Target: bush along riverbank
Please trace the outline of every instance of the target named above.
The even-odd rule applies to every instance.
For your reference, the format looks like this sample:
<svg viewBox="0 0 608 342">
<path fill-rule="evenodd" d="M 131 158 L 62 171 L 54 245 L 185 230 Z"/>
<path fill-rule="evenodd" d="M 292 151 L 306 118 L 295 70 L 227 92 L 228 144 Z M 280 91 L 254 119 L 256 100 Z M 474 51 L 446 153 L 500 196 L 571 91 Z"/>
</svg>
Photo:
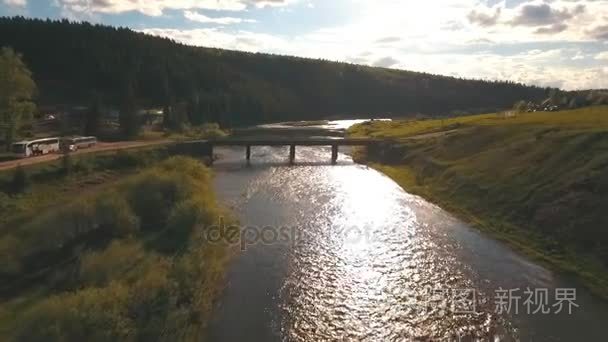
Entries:
<svg viewBox="0 0 608 342">
<path fill-rule="evenodd" d="M 519 251 L 560 271 L 575 275 L 595 293 L 604 298 L 608 298 L 608 174 L 608 106 L 553 113 L 523 113 L 508 117 L 501 114 L 480 115 L 441 120 L 370 122 L 351 127 L 349 136 L 388 137 L 394 141 L 355 152 L 355 160 L 366 163 L 391 177 L 407 191 L 422 196 L 507 243 Z"/>
<path fill-rule="evenodd" d="M 151 166 L 141 168 L 136 172 L 101 188 L 70 198 L 61 198 L 62 202 L 38 212 L 27 220 L 20 216 L 16 222 L 7 222 L 0 235 L 0 339 L 20 341 L 128 341 L 201 340 L 214 300 L 222 287 L 224 272 L 232 247 L 221 243 L 211 244 L 204 239 L 204 229 L 221 218 L 230 217 L 218 204 L 212 188 L 212 173 L 200 161 L 186 157 L 171 157 Z"/>
<path fill-rule="evenodd" d="M 0 171 L 0 234 L 5 227 L 5 222 L 14 221 L 20 215 L 26 220 L 45 208 L 60 205 L 67 199 L 85 192 L 95 191 L 117 180 L 133 174 L 140 170 L 154 165 L 172 156 L 179 155 L 190 156 L 202 160 L 208 165 L 210 157 L 210 152 L 204 142 L 193 141 L 191 142 L 180 142 L 115 151 L 105 151 L 86 154 L 62 156 L 59 160 L 17 167 L 16 169 Z"/>
</svg>

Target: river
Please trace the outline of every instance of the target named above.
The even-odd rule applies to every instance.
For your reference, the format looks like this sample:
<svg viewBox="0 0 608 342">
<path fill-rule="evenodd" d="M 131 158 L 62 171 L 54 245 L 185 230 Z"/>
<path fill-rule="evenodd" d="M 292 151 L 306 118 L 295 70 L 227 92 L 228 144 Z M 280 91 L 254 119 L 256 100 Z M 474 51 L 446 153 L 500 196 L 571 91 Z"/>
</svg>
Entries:
<svg viewBox="0 0 608 342">
<path fill-rule="evenodd" d="M 244 230 L 240 249 L 229 269 L 226 288 L 217 305 L 209 336 L 210 341 L 476 341 L 604 341 L 608 328 L 608 304 L 594 297 L 577 282 L 550 271 L 519 255 L 501 243 L 468 226 L 437 206 L 406 192 L 386 176 L 368 167 L 354 163 L 347 154 L 339 154 L 338 165 L 330 165 L 330 147 L 297 147 L 296 165 L 288 166 L 288 148 L 254 147 L 250 166 L 245 164 L 243 148 L 222 148 L 217 151 L 221 158 L 214 164 L 217 191 L 222 200 L 236 213 Z M 268 131 L 281 130 L 282 134 L 313 134 L 310 128 L 292 128 L 280 126 L 260 128 Z M 325 128 L 333 134 L 353 123 L 345 121 L 314 127 L 314 134 Z"/>
</svg>

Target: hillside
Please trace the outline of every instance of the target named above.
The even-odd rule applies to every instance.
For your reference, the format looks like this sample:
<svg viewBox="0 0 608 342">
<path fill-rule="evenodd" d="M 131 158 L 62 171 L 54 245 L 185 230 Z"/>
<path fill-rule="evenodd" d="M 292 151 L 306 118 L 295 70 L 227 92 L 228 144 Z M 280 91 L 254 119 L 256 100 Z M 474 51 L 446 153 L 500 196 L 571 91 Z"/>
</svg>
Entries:
<svg viewBox="0 0 608 342">
<path fill-rule="evenodd" d="M 128 29 L 64 21 L 46 21 L 17 17 L 13 18 L 0 18 L 0 46 L 10 46 L 20 53 L 33 72 L 40 89 L 38 101 L 42 104 L 73 104 L 88 105 L 100 99 L 106 107 L 118 107 L 124 95 L 134 92 L 140 107 L 182 106 L 192 122 L 216 121 L 226 126 L 276 120 L 314 119 L 338 115 L 355 117 L 411 115 L 417 113 L 435 114 L 439 113 L 488 111 L 510 107 L 518 100 L 539 101 L 545 99 L 550 90 L 508 82 L 495 82 L 463 79 L 326 61 L 187 46 L 165 39 L 142 34 Z"/>
<path fill-rule="evenodd" d="M 442 120 L 376 122 L 359 125 L 349 130 L 352 136 L 387 137 L 397 139 L 394 143 L 372 150 L 359 157 L 368 161 L 393 178 L 408 191 L 422 196 L 489 231 L 525 252 L 560 268 L 577 274 L 599 293 L 608 297 L 608 217 L 605 212 L 608 200 L 608 106 L 602 106 L 552 113 L 525 113 L 509 118 L 495 114 L 472 116 Z"/>
</svg>

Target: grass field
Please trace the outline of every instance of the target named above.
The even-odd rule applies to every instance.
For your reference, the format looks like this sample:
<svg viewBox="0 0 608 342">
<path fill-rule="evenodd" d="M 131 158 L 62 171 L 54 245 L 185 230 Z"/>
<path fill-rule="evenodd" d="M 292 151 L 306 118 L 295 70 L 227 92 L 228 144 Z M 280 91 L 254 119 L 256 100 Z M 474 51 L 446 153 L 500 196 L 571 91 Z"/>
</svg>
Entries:
<svg viewBox="0 0 608 342">
<path fill-rule="evenodd" d="M 605 131 L 608 126 L 608 106 L 597 106 L 568 111 L 552 112 L 519 113 L 509 117 L 502 113 L 497 113 L 457 117 L 444 119 L 377 121 L 356 125 L 349 129 L 349 135 L 356 137 L 364 137 L 405 138 L 421 134 L 458 129 L 491 126 L 499 126 L 503 127 L 510 126 L 516 130 L 519 125 L 528 128 L 539 127 L 545 129 L 551 128 L 574 131 L 578 130 L 591 131 Z"/>
<path fill-rule="evenodd" d="M 396 140 L 392 143 L 370 148 L 356 157 L 361 161 L 370 163 L 394 179 L 408 191 L 424 197 L 505 241 L 515 248 L 558 269 L 578 275 L 593 291 L 608 298 L 608 190 L 608 106 L 557 112 L 522 113 L 512 117 L 496 114 L 470 116 L 439 120 L 374 122 L 357 125 L 348 130 L 351 136 L 388 137 Z"/>
</svg>

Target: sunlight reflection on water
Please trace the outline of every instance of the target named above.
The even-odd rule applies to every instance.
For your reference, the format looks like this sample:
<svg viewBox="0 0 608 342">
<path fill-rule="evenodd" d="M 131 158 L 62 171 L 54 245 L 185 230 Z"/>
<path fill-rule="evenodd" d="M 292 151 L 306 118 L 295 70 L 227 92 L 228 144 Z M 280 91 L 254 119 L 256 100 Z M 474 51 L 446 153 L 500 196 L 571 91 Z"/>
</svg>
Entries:
<svg viewBox="0 0 608 342">
<path fill-rule="evenodd" d="M 306 224 L 300 228 L 305 232 L 303 242 L 297 245 L 292 258 L 291 271 L 282 290 L 282 308 L 284 316 L 283 334 L 291 341 L 326 341 L 345 340 L 368 341 L 387 341 L 411 338 L 448 338 L 458 331 L 486 338 L 492 336 L 497 329 L 492 326 L 496 320 L 489 309 L 470 314 L 452 315 L 437 309 L 420 312 L 417 301 L 426 299 L 428 288 L 474 288 L 461 272 L 455 257 L 436 245 L 418 221 L 417 211 L 424 210 L 424 203 L 404 192 L 386 177 L 363 166 L 352 165 L 347 167 L 321 167 L 314 170 L 307 168 L 289 169 L 290 179 L 311 179 L 310 172 L 314 172 L 315 195 L 327 199 L 322 203 L 317 203 L 318 209 L 308 213 Z M 294 185 L 286 196 L 298 197 L 299 186 Z"/>
<path fill-rule="evenodd" d="M 555 341 L 576 339 L 580 336 L 601 337 L 606 309 L 579 289 L 585 311 L 574 317 L 542 316 L 513 318 L 495 313 L 494 294 L 495 288 L 574 286 L 555 278 L 553 273 L 514 253 L 499 243 L 470 228 L 438 207 L 406 192 L 386 176 L 364 166 L 354 164 L 348 156 L 340 154 L 337 166 L 329 166 L 330 148 L 297 148 L 296 166 L 287 166 L 287 148 L 256 147 L 252 151 L 251 166 L 244 166 L 244 149 L 219 149 L 222 157 L 215 165 L 219 192 L 240 216 L 242 224 L 269 225 L 287 225 L 301 232 L 297 243 L 286 245 L 255 245 L 240 254 L 233 265 L 217 321 L 212 327 L 213 341 L 395 341 L 421 340 L 452 341 L 492 340 L 496 341 L 527 340 Z M 452 301 L 446 303 L 444 296 L 473 288 L 476 306 L 473 311 L 455 312 Z"/>
</svg>

